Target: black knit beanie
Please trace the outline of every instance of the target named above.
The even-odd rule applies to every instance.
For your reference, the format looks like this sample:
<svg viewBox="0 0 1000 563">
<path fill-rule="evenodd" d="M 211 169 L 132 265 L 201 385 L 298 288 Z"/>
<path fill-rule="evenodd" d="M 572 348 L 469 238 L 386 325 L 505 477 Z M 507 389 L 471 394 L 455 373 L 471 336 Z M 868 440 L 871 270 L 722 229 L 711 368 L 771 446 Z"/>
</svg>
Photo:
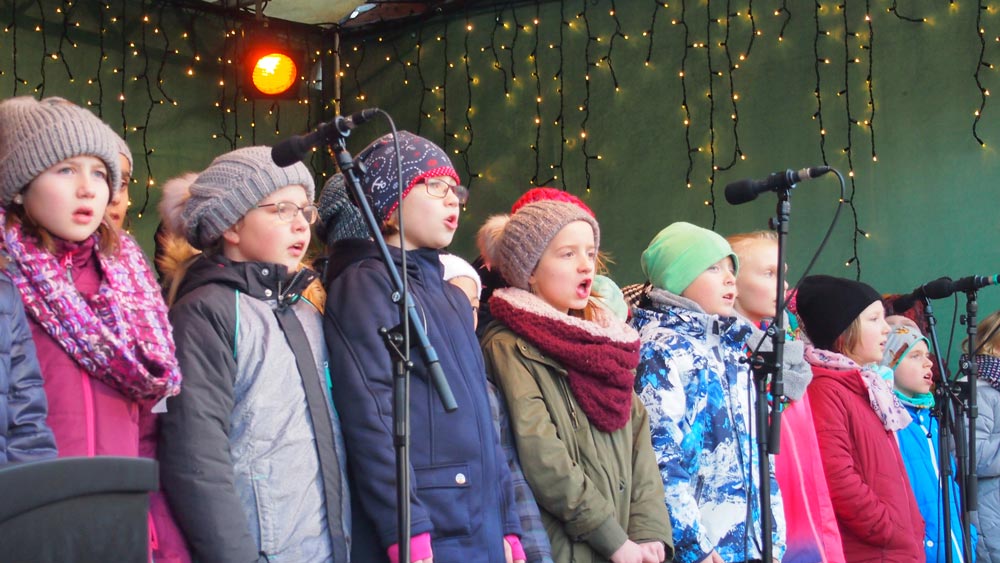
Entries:
<svg viewBox="0 0 1000 563">
<path fill-rule="evenodd" d="M 881 299 L 880 294 L 872 287 L 862 282 L 825 275 L 813 275 L 805 278 L 800 285 L 796 297 L 797 310 L 806 333 L 815 346 L 821 349 L 833 351 L 834 342 L 868 306 Z"/>
</svg>

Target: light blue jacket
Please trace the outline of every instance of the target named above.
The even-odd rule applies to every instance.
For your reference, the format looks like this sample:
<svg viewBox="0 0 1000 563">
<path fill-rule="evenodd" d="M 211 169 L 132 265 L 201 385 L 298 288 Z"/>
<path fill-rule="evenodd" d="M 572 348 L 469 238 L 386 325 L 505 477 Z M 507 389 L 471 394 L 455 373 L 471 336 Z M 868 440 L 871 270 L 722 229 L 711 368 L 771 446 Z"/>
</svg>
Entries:
<svg viewBox="0 0 1000 563">
<path fill-rule="evenodd" d="M 649 414 L 653 446 L 664 483 L 677 555 L 675 560 L 684 563 L 700 562 L 714 549 L 726 562 L 762 559 L 757 442 L 754 427 L 754 400 L 748 364 L 739 363 L 752 327 L 745 321 L 706 314 L 692 301 L 655 288 L 650 291 L 651 309 L 635 309 L 632 321 L 642 340 L 635 387 Z M 774 557 L 780 560 L 785 548 L 784 515 L 772 464 L 771 479 L 771 507 L 775 524 L 772 535 Z M 749 531 L 745 521 L 752 521 Z"/>
<path fill-rule="evenodd" d="M 952 563 L 975 561 L 975 557 L 967 558 L 963 556 L 961 529 L 958 502 L 960 492 L 953 476 L 949 484 L 949 501 L 951 512 L 951 538 L 945 538 L 945 532 L 941 527 L 943 523 L 942 498 L 938 460 L 939 431 L 938 420 L 931 415 L 930 409 L 903 403 L 913 420 L 909 425 L 896 433 L 901 453 L 920 512 L 925 522 L 924 546 L 927 563 L 945 562 L 944 543 L 951 542 L 953 553 Z M 952 475 L 956 475 L 955 462 L 949 456 Z M 972 534 L 973 553 L 976 545 L 976 532 L 973 527 Z"/>
</svg>

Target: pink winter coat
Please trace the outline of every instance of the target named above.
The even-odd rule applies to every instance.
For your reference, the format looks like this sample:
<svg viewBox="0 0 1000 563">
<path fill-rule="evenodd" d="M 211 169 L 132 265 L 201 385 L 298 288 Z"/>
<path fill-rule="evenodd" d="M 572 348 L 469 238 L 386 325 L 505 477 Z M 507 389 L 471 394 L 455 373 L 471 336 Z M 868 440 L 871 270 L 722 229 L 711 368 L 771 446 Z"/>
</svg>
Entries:
<svg viewBox="0 0 1000 563">
<path fill-rule="evenodd" d="M 185 539 L 176 522 L 169 506 L 161 489 L 151 494 L 149 514 L 150 532 L 150 548 L 152 559 L 155 563 L 190 563 L 191 559 Z M 152 413 L 147 410 L 140 415 L 140 456 L 156 460 L 159 426 L 158 415 Z"/>
<path fill-rule="evenodd" d="M 29 323 L 35 344 L 49 406 L 48 423 L 54 434 L 59 457 L 104 455 L 135 457 L 139 455 L 139 405 L 108 385 L 91 377 L 87 373 L 29 313 Z M 98 291 L 102 279 L 92 239 L 82 244 L 63 245 L 68 251 L 57 257 L 62 264 L 70 265 L 74 285 L 84 296 L 89 297 Z"/>
<path fill-rule="evenodd" d="M 775 458 L 775 474 L 781 492 L 784 505 L 787 539 L 787 549 L 782 563 L 846 563 L 838 527 L 822 462 L 819 445 L 817 440 L 809 397 L 806 393 L 798 400 L 792 402 L 782 411 L 780 452 Z"/>
</svg>

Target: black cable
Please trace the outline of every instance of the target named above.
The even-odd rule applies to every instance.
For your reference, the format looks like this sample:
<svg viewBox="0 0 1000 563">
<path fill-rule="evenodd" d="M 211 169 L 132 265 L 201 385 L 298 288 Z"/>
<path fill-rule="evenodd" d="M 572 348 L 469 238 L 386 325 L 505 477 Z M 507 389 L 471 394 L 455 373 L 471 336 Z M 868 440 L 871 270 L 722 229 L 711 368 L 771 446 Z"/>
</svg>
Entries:
<svg viewBox="0 0 1000 563">
<path fill-rule="evenodd" d="M 950 365 L 951 361 L 951 356 L 957 322 L 958 310 L 958 294 L 957 292 L 953 294 L 953 315 L 949 337 L 949 343 L 945 359 L 945 366 Z M 942 373 L 941 376 L 942 378 L 946 377 L 946 374 Z"/>
</svg>

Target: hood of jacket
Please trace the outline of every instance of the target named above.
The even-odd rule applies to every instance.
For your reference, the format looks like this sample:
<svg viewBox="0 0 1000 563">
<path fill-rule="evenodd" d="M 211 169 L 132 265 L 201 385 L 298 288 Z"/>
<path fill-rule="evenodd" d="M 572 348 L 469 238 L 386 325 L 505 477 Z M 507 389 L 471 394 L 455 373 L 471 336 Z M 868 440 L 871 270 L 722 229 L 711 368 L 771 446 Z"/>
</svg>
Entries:
<svg viewBox="0 0 1000 563">
<path fill-rule="evenodd" d="M 636 308 L 633 313 L 633 326 L 641 333 L 643 327 L 650 324 L 673 330 L 680 334 L 704 341 L 706 333 L 715 332 L 730 344 L 743 346 L 753 331 L 749 323 L 736 317 L 723 317 L 707 313 L 694 301 L 661 289 L 651 288 L 646 295 L 648 308 Z"/>
<path fill-rule="evenodd" d="M 296 301 L 309 284 L 319 276 L 313 271 L 304 267 L 295 272 L 289 272 L 286 266 L 277 264 L 261 262 L 239 262 L 231 260 L 221 255 L 207 256 L 203 254 L 195 259 L 188 269 L 180 283 L 177 295 L 177 300 L 201 287 L 212 284 L 223 285 L 264 301 L 275 300 L 282 304 L 290 304 Z"/>
</svg>

